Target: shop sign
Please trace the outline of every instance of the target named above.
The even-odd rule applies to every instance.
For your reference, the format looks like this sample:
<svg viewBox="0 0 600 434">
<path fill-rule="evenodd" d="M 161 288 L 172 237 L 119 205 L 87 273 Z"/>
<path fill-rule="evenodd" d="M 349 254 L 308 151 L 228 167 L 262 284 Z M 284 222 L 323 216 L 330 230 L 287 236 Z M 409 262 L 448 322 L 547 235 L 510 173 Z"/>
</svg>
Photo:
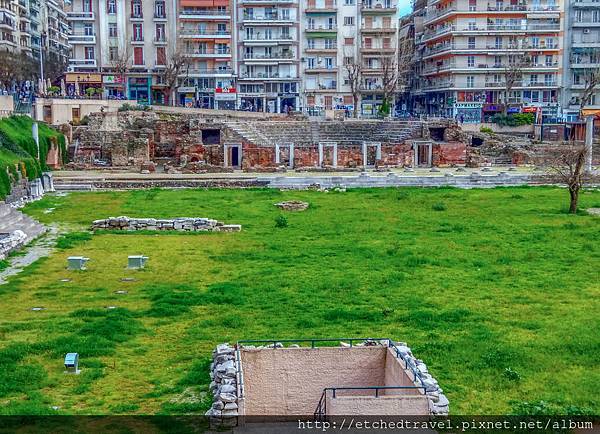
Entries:
<svg viewBox="0 0 600 434">
<path fill-rule="evenodd" d="M 522 110 L 523 113 L 536 113 L 537 111 L 537 107 L 524 107 Z"/>
<path fill-rule="evenodd" d="M 114 84 L 122 84 L 123 80 L 122 76 L 116 75 L 104 75 L 102 78 L 102 82 L 105 84 L 109 85 Z"/>
<path fill-rule="evenodd" d="M 102 78 L 101 74 L 74 73 L 67 73 L 64 80 L 68 83 L 73 83 L 78 82 L 81 84 L 97 84 L 102 83 Z"/>
<path fill-rule="evenodd" d="M 195 93 L 196 89 L 195 87 L 179 87 L 178 90 L 179 93 Z"/>
</svg>

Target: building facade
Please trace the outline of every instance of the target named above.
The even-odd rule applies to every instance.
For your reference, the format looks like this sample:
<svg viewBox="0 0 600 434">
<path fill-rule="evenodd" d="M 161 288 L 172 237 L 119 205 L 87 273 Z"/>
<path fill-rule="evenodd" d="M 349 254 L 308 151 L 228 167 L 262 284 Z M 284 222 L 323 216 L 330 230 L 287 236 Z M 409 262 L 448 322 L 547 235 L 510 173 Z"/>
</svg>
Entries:
<svg viewBox="0 0 600 434">
<path fill-rule="evenodd" d="M 0 0 L 0 50 L 15 53 L 23 53 L 35 59 L 40 59 L 40 54 L 43 50 L 46 55 L 50 53 L 55 55 L 60 62 L 65 62 L 69 55 L 69 49 L 68 38 L 69 28 L 64 9 L 64 4 L 62 0 Z"/>
<path fill-rule="evenodd" d="M 361 2 L 353 0 L 309 0 L 302 3 L 302 60 L 304 107 L 310 112 L 319 112 L 323 110 L 340 109 L 353 110 L 352 88 L 349 78 L 348 65 L 358 64 L 360 72 L 358 87 L 361 93 L 359 112 L 365 115 L 375 115 L 383 101 L 382 63 L 388 61 L 397 64 L 398 21 L 396 17 L 397 5 L 393 0 L 365 0 Z"/>
<path fill-rule="evenodd" d="M 417 111 L 434 115 L 458 118 L 465 122 L 481 122 L 489 119 L 496 113 L 536 112 L 547 120 L 555 119 L 560 116 L 560 95 L 562 83 L 563 58 L 564 6 L 561 0 L 499 0 L 494 3 L 484 0 L 428 0 L 424 13 L 414 12 L 423 19 L 422 32 L 416 31 L 418 36 L 416 41 L 420 66 L 417 72 L 422 79 L 417 91 L 421 96 Z"/>
<path fill-rule="evenodd" d="M 581 95 L 586 85 L 586 79 L 589 74 L 600 72 L 600 3 L 592 0 L 571 0 L 566 8 L 565 13 L 565 52 L 563 67 L 565 71 L 562 103 L 564 119 L 572 122 L 578 118 L 581 105 Z M 600 92 L 595 92 L 591 97 L 589 103 L 585 104 L 586 108 L 600 109 Z"/>
<path fill-rule="evenodd" d="M 300 93 L 301 87 L 299 66 L 300 36 L 299 13 L 299 0 L 238 0 L 236 9 L 237 71 L 239 93 L 238 100 L 238 108 L 245 110 L 273 112 L 282 113 L 300 108 Z"/>
<path fill-rule="evenodd" d="M 164 71 L 170 59 L 178 48 L 176 28 L 177 0 L 73 0 L 67 7 L 67 17 L 71 26 L 69 42 L 72 46 L 72 52 L 67 79 L 70 90 L 79 93 L 86 92 L 91 88 L 103 89 L 105 94 L 113 98 L 124 98 L 136 100 L 141 103 L 169 103 L 172 96 L 170 90 L 165 89 L 164 80 Z"/>
<path fill-rule="evenodd" d="M 178 31 L 180 48 L 188 59 L 185 75 L 181 80 L 178 92 L 180 105 L 189 106 L 197 106 L 203 108 L 234 109 L 236 102 L 236 87 L 234 66 L 235 62 L 234 27 L 233 23 L 234 13 L 233 3 L 229 0 L 179 0 L 179 26 Z"/>
</svg>

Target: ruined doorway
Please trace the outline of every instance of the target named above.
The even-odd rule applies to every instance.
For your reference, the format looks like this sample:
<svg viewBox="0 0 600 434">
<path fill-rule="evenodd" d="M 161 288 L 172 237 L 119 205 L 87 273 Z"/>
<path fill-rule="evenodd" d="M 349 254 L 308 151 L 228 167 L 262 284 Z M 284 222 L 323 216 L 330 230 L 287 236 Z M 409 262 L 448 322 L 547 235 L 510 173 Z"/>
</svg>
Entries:
<svg viewBox="0 0 600 434">
<path fill-rule="evenodd" d="M 275 163 L 278 165 L 282 165 L 289 168 L 293 168 L 294 164 L 294 149 L 293 144 L 289 143 L 284 144 L 277 144 L 275 147 Z"/>
<path fill-rule="evenodd" d="M 202 143 L 205 145 L 218 145 L 220 144 L 221 136 L 221 131 L 218 129 L 203 129 L 202 132 Z"/>
<path fill-rule="evenodd" d="M 227 167 L 237 168 L 241 168 L 242 162 L 242 146 L 238 144 L 234 145 L 224 145 L 224 166 Z"/>
<path fill-rule="evenodd" d="M 414 166 L 419 167 L 431 167 L 432 163 L 432 143 L 423 142 L 418 142 L 413 144 L 414 158 Z"/>
<path fill-rule="evenodd" d="M 373 167 L 377 165 L 378 160 L 381 160 L 381 143 L 373 142 L 363 142 L 362 148 L 363 158 L 363 167 Z"/>
<path fill-rule="evenodd" d="M 332 167 L 337 167 L 337 142 L 320 142 L 318 146 L 319 146 L 319 167 L 329 166 Z"/>
</svg>

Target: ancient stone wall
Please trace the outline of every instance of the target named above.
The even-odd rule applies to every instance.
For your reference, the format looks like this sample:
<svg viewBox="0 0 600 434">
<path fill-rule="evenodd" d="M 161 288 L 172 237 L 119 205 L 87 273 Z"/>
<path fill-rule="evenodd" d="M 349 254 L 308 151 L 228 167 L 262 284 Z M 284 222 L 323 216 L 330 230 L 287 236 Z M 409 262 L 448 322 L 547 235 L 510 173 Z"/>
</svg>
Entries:
<svg viewBox="0 0 600 434">
<path fill-rule="evenodd" d="M 0 261 L 6 258 L 10 252 L 18 249 L 26 244 L 27 238 L 26 234 L 20 230 L 16 230 L 9 234 L 0 234 Z"/>
<path fill-rule="evenodd" d="M 160 231 L 189 231 L 193 232 L 204 231 L 233 232 L 241 231 L 241 225 L 227 225 L 216 220 L 205 218 L 187 218 L 165 219 L 143 218 L 133 218 L 122 216 L 120 217 L 112 217 L 105 219 L 97 220 L 92 223 L 92 230 L 114 230 L 137 231 L 143 230 Z"/>
</svg>

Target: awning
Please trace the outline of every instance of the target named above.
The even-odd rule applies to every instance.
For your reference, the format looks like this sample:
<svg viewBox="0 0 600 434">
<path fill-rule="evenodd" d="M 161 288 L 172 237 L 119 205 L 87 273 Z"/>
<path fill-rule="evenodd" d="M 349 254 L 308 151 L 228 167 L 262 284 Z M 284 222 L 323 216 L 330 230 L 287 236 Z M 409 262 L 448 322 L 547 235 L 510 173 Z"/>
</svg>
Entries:
<svg viewBox="0 0 600 434">
<path fill-rule="evenodd" d="M 600 114 L 600 109 L 585 109 L 581 110 L 582 117 L 594 116 L 598 117 Z"/>
</svg>

